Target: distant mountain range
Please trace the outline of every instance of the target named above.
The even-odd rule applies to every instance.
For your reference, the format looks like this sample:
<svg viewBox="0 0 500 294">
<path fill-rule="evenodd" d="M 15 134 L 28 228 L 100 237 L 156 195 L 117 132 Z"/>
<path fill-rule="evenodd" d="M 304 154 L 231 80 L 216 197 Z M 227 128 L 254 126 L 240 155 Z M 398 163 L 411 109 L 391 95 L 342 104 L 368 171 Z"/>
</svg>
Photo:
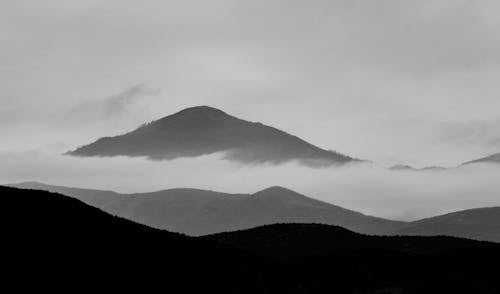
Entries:
<svg viewBox="0 0 500 294">
<path fill-rule="evenodd" d="M 241 120 L 218 109 L 206 106 L 200 106 L 185 109 L 174 114 L 144 125 L 133 131 L 119 136 L 101 138 L 93 143 L 80 147 L 66 154 L 76 156 L 96 156 L 107 157 L 118 156 L 145 157 L 155 160 L 165 160 L 183 157 L 195 157 L 222 152 L 226 159 L 247 163 L 281 163 L 294 160 L 309 166 L 323 166 L 343 164 L 359 160 L 335 152 L 322 149 L 311 144 L 297 137 L 263 124 Z"/>
<path fill-rule="evenodd" d="M 500 164 L 500 153 L 498 153 L 478 159 L 467 162 L 461 165 L 467 165 L 477 163 L 491 163 Z"/>
<path fill-rule="evenodd" d="M 268 224 L 281 223 L 320 223 L 340 226 L 357 232 L 369 234 L 387 234 L 403 227 L 406 223 L 369 216 L 337 206 L 310 198 L 285 188 L 279 187 L 272 187 L 253 194 L 231 194 L 193 189 L 172 189 L 148 193 L 128 194 L 120 194 L 110 191 L 105 191 L 86 189 L 79 189 L 57 186 L 52 186 L 34 182 L 8 185 L 19 188 L 44 190 L 59 193 L 76 198 L 88 204 L 102 209 L 107 212 L 153 227 L 193 235 L 203 235 L 255 227 Z"/>
<path fill-rule="evenodd" d="M 444 235 L 500 242 L 500 207 L 466 210 L 413 222 L 394 221 L 366 215 L 331 204 L 313 199 L 282 187 L 272 187 L 253 194 L 230 194 L 194 189 L 172 189 L 149 193 L 127 194 L 119 194 L 115 192 L 47 185 L 35 182 L 8 185 L 19 188 L 43 190 L 59 193 L 76 198 L 90 205 L 100 208 L 105 211 L 149 226 L 192 235 L 203 235 L 244 229 L 276 223 L 318 223 L 340 226 L 359 233 L 382 235 Z"/>
<path fill-rule="evenodd" d="M 486 240 L 500 243 L 500 207 L 490 207 L 486 208 L 481 208 L 465 210 L 425 219 L 413 222 L 407 226 L 397 231 L 398 234 L 407 235 L 415 235 L 428 236 L 445 235 L 480 240 Z"/>
<path fill-rule="evenodd" d="M 3 256 L 2 265 L 6 270 L 3 274 L 3 286 L 22 290 L 36 287 L 37 291 L 59 292 L 74 288 L 87 292 L 95 290 L 119 292 L 152 292 L 161 289 L 174 293 L 324 293 L 370 294 L 391 293 L 409 294 L 418 293 L 498 293 L 500 289 L 496 267 L 500 262 L 500 244 L 447 237 L 381 237 L 361 235 L 338 227 L 312 224 L 278 224 L 248 230 L 194 238 L 155 229 L 115 217 L 72 198 L 37 190 L 24 190 L 0 186 L 3 211 L 1 215 Z"/>
<path fill-rule="evenodd" d="M 438 166 L 431 166 L 420 168 L 416 168 L 409 165 L 398 164 L 389 168 L 389 169 L 399 171 L 441 171 L 448 170 L 449 168 Z M 462 164 L 458 165 L 457 168 L 468 165 L 481 163 L 485 163 L 500 164 L 500 153 L 497 153 L 492 155 L 462 163 Z"/>
</svg>

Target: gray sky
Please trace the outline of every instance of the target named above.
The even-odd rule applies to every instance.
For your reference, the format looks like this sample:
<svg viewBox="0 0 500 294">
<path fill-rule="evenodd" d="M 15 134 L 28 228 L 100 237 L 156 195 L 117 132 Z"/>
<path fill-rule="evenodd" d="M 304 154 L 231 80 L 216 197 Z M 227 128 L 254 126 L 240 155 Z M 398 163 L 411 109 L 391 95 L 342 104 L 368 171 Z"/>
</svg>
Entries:
<svg viewBox="0 0 500 294">
<path fill-rule="evenodd" d="M 189 106 L 210 105 L 246 119 L 263 122 L 297 135 L 321 147 L 387 164 L 408 163 L 418 166 L 439 164 L 452 165 L 500 150 L 500 22 L 498 1 L 434 0 L 409 1 L 401 0 L 327 0 L 300 1 L 296 0 L 200 1 L 50 0 L 42 1 L 0 0 L 0 130 L 2 150 L 73 148 L 99 136 L 115 134 Z"/>
<path fill-rule="evenodd" d="M 161 162 L 122 158 L 106 159 L 70 158 L 59 154 L 102 136 L 122 133 L 147 122 L 195 105 L 210 105 L 242 118 L 265 123 L 299 136 L 316 145 L 383 164 L 441 165 L 450 166 L 500 151 L 500 2 L 475 0 L 307 0 L 198 0 L 162 1 L 92 0 L 0 0 L 0 183 L 38 179 L 53 184 L 129 191 L 147 191 L 181 186 L 250 193 L 271 185 L 283 185 L 311 196 L 375 215 L 405 219 L 412 219 L 447 211 L 473 207 L 498 205 L 498 166 L 470 167 L 438 173 L 392 171 L 371 167 L 313 170 L 292 164 L 280 167 L 246 167 L 220 161 L 217 156 Z"/>
</svg>

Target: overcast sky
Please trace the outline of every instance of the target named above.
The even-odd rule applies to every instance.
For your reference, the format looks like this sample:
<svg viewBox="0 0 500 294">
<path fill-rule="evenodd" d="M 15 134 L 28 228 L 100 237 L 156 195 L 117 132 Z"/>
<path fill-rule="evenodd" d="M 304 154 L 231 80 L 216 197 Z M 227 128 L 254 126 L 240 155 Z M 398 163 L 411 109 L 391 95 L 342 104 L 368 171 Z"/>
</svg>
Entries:
<svg viewBox="0 0 500 294">
<path fill-rule="evenodd" d="M 241 118 L 275 126 L 321 147 L 386 165 L 401 163 L 420 167 L 430 165 L 451 166 L 500 151 L 500 1 L 434 0 L 302 0 L 182 0 L 178 1 L 76 0 L 0 0 L 0 183 L 36 180 L 72 186 L 142 192 L 182 186 L 232 192 L 251 193 L 268 186 L 283 185 L 313 197 L 375 215 L 401 219 L 411 219 L 459 209 L 498 205 L 498 166 L 469 167 L 443 172 L 419 172 L 389 171 L 373 166 L 316 170 L 295 165 L 251 167 L 220 161 L 216 155 L 195 159 L 181 159 L 170 162 L 155 162 L 134 158 L 69 158 L 61 153 L 104 136 L 126 132 L 141 124 L 195 105 L 211 105 Z"/>
<path fill-rule="evenodd" d="M 0 130 L 2 151 L 37 149 L 58 150 L 75 147 L 98 137 L 126 131 L 140 124 L 194 105 L 211 105 L 239 117 L 272 125 L 301 137 L 321 147 L 387 164 L 404 163 L 416 165 L 451 165 L 500 151 L 500 1 L 436 0 L 343 0 L 241 0 L 128 1 L 124 0 L 48 0 L 42 1 L 0 0 Z"/>
</svg>

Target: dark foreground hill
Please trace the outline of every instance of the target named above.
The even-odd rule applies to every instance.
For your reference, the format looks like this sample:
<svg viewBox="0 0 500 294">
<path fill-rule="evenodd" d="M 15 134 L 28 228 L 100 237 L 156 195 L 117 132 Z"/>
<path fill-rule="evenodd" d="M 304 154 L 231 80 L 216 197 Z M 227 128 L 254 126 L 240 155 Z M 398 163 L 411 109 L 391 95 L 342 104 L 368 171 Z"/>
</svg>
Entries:
<svg viewBox="0 0 500 294">
<path fill-rule="evenodd" d="M 371 234 L 388 234 L 404 227 L 406 223 L 369 216 L 321 201 L 310 198 L 285 188 L 279 187 L 272 187 L 253 194 L 231 194 L 195 189 L 172 189 L 149 193 L 129 194 L 120 194 L 109 191 L 70 188 L 59 186 L 46 185 L 34 182 L 27 182 L 19 184 L 11 185 L 20 188 L 37 189 L 55 192 L 80 199 L 86 203 L 100 208 L 107 212 L 153 227 L 191 235 L 203 235 L 221 232 L 245 229 L 268 224 L 281 223 L 320 223 L 341 226 L 360 233 Z"/>
<path fill-rule="evenodd" d="M 299 138 L 269 126 L 239 119 L 220 110 L 206 106 L 199 106 L 186 109 L 171 115 L 144 125 L 128 133 L 117 136 L 101 138 L 94 142 L 67 153 L 74 156 L 99 156 L 104 157 L 119 156 L 144 157 L 156 160 L 165 160 L 183 157 L 194 157 L 221 152 L 225 153 L 225 158 L 246 163 L 282 163 L 288 161 L 295 160 L 310 166 L 323 166 L 353 162 L 357 160 L 332 151 L 328 151 L 315 146 Z"/>
<path fill-rule="evenodd" d="M 246 230 L 222 233 L 200 237 L 205 239 L 264 254 L 271 257 L 285 258 L 311 256 L 340 251 L 360 252 L 366 250 L 386 250 L 413 255 L 421 255 L 436 254 L 463 249 L 472 248 L 478 245 L 487 247 L 491 245 L 500 248 L 500 244 L 484 243 L 468 239 L 440 236 L 428 237 L 406 236 L 372 236 L 354 233 L 341 227 L 318 224 L 274 224 Z"/>
<path fill-rule="evenodd" d="M 410 223 L 409 225 L 395 232 L 403 235 L 421 235 L 425 236 L 442 235 L 454 236 L 479 240 L 486 240 L 500 243 L 500 207 L 490 207 L 488 208 L 481 208 L 465 210 L 429 218 Z"/>
<path fill-rule="evenodd" d="M 58 290 L 69 292 L 85 289 L 92 291 L 112 290 L 113 291 L 134 290 L 149 292 L 159 287 L 165 292 L 186 293 L 207 289 L 218 290 L 222 293 L 230 293 L 249 279 L 244 276 L 253 274 L 247 268 L 257 268 L 257 260 L 265 269 L 268 261 L 223 246 L 177 234 L 151 228 L 117 217 L 112 216 L 96 208 L 87 205 L 76 199 L 48 192 L 0 187 L 0 193 L 2 201 L 2 248 L 3 287 L 8 282 L 13 283 L 17 292 L 23 292 L 24 288 L 33 287 L 38 291 L 44 292 L 40 289 Z M 261 290 L 258 283 L 253 283 L 242 289 L 241 293 L 257 293 Z M 262 276 L 266 276 L 266 271 L 262 269 Z"/>
<path fill-rule="evenodd" d="M 112 216 L 77 200 L 48 192 L 0 187 L 2 202 L 2 248 L 3 287 L 14 286 L 16 291 L 31 290 L 56 292 L 89 291 L 127 291 L 179 293 L 415 293 L 499 293 L 496 268 L 500 260 L 500 245 L 491 243 L 444 237 L 374 237 L 364 236 L 339 228 L 312 224 L 306 225 L 294 224 L 269 226 L 246 231 L 196 238 L 154 229 Z"/>
</svg>

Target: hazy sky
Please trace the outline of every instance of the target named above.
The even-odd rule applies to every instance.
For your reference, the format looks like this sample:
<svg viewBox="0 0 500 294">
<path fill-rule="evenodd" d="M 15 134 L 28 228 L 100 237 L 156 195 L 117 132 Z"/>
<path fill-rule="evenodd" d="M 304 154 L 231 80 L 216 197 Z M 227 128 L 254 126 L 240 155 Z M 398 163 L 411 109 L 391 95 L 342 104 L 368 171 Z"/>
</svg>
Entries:
<svg viewBox="0 0 500 294">
<path fill-rule="evenodd" d="M 140 124 L 194 105 L 211 105 L 248 120 L 264 122 L 297 135 L 321 147 L 387 164 L 407 163 L 419 166 L 434 164 L 450 165 L 500 151 L 500 22 L 498 1 L 434 0 L 407 1 L 403 0 L 323 0 L 251 0 L 245 1 L 225 0 L 137 1 L 115 0 L 48 0 L 42 1 L 0 0 L 0 131 L 2 151 L 41 149 L 63 151 L 101 136 L 126 131 Z"/>
</svg>

